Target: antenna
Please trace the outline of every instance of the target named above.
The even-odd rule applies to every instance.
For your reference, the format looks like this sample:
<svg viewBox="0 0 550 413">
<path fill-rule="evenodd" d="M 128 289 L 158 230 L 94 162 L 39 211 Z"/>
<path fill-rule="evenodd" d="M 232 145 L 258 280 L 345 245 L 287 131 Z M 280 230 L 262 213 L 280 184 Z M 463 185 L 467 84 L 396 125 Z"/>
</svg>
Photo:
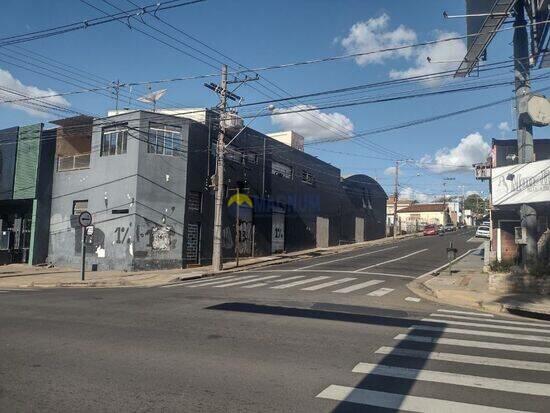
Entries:
<svg viewBox="0 0 550 413">
<path fill-rule="evenodd" d="M 153 112 L 157 111 L 156 110 L 156 105 L 157 101 L 161 99 L 164 95 L 166 93 L 167 89 L 162 89 L 147 94 L 136 99 L 138 100 L 145 103 L 149 103 L 153 104 Z"/>
</svg>

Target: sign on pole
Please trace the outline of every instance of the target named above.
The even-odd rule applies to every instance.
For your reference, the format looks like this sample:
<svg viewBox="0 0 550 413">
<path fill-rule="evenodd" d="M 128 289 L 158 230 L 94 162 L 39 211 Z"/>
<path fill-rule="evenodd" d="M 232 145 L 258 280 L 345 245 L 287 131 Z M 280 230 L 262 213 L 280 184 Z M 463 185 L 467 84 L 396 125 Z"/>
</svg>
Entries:
<svg viewBox="0 0 550 413">
<path fill-rule="evenodd" d="M 91 213 L 87 211 L 83 211 L 78 217 L 79 223 L 81 227 L 81 280 L 84 281 L 85 279 L 85 253 L 86 249 L 85 242 L 85 236 L 87 232 L 87 228 L 92 224 L 92 217 Z M 92 228 L 91 232 L 93 235 L 93 227 Z"/>
<path fill-rule="evenodd" d="M 79 216 L 79 222 L 82 227 L 86 227 L 92 224 L 92 217 L 91 213 L 87 211 L 83 211 Z"/>
</svg>

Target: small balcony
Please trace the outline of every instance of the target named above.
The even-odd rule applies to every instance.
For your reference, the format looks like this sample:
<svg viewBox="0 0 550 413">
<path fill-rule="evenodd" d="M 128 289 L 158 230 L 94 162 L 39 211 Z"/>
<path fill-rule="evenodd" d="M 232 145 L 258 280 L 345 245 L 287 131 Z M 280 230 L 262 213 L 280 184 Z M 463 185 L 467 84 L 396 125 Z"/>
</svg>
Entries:
<svg viewBox="0 0 550 413">
<path fill-rule="evenodd" d="M 88 169 L 90 165 L 90 153 L 86 153 L 82 154 L 79 154 L 67 156 L 59 156 L 57 159 L 57 171 L 60 172 L 70 171 L 77 170 Z"/>
</svg>

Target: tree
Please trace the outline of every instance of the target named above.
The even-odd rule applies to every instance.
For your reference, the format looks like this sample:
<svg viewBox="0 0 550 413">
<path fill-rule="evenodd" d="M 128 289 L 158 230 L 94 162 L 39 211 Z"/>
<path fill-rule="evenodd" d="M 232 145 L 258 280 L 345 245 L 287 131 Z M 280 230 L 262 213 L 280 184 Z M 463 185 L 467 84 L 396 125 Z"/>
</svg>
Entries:
<svg viewBox="0 0 550 413">
<path fill-rule="evenodd" d="M 475 214 L 483 214 L 487 211 L 488 207 L 488 200 L 483 198 L 477 194 L 470 194 L 465 198 L 464 203 L 464 209 L 471 210 Z"/>
</svg>

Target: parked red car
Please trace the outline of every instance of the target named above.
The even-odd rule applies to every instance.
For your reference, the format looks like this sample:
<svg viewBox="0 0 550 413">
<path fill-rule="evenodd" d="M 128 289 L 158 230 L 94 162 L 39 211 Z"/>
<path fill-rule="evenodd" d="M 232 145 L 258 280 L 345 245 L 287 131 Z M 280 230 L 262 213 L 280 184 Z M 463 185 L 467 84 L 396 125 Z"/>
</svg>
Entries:
<svg viewBox="0 0 550 413">
<path fill-rule="evenodd" d="M 437 235 L 438 235 L 438 228 L 434 225 L 429 225 L 425 226 L 423 233 L 424 236 Z"/>
</svg>

